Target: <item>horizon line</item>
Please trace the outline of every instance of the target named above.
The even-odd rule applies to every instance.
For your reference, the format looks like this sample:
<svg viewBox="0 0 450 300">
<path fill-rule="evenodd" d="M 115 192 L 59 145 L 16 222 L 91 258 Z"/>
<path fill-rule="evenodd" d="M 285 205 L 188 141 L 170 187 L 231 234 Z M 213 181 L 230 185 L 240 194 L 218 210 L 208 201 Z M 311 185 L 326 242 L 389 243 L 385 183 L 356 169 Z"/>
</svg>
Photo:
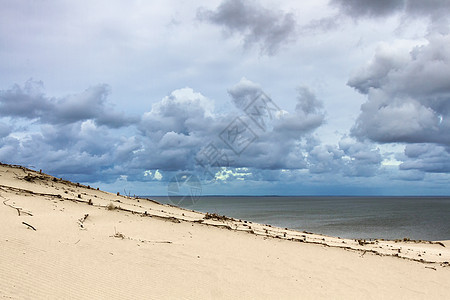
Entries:
<svg viewBox="0 0 450 300">
<path fill-rule="evenodd" d="M 235 195 L 213 194 L 206 194 L 204 195 L 200 195 L 195 197 L 416 197 L 414 198 L 423 197 L 433 197 L 450 198 L 450 195 Z M 175 196 L 163 195 L 139 195 L 139 197 L 185 197 L 191 195 L 179 195 Z"/>
</svg>

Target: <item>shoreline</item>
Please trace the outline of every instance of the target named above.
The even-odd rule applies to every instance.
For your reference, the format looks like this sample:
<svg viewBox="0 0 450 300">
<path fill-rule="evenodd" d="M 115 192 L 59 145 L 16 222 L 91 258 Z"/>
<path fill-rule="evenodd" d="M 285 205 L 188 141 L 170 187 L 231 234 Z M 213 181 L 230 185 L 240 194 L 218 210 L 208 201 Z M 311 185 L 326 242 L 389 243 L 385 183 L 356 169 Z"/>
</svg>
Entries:
<svg viewBox="0 0 450 300">
<path fill-rule="evenodd" d="M 3 229 L 0 238 L 1 253 L 0 262 L 4 267 L 0 274 L 0 296 L 24 299 L 37 292 L 35 299 L 62 296 L 69 298 L 116 298 L 131 297 L 144 298 L 144 294 L 165 298 L 229 298 L 235 296 L 272 298 L 278 295 L 292 298 L 302 293 L 307 297 L 327 298 L 334 295 L 338 297 L 378 295 L 381 288 L 385 289 L 381 295 L 387 296 L 403 293 L 413 298 L 420 298 L 421 292 L 443 298 L 450 286 L 450 241 L 434 242 L 353 240 L 293 230 L 207 213 L 202 213 L 141 198 L 134 198 L 112 194 L 21 167 L 0 164 L 0 225 Z M 102 287 L 92 284 L 98 280 Z M 354 286 L 355 279 L 362 286 Z M 47 286 L 49 281 L 54 282 L 54 286 Z M 129 275 L 125 277 L 119 276 L 124 272 Z M 204 284 L 198 287 L 198 280 Z M 169 286 L 174 289 L 168 293 Z"/>
<path fill-rule="evenodd" d="M 300 231 L 306 231 L 328 236 L 350 239 L 383 240 L 402 240 L 406 238 L 412 240 L 424 240 L 435 241 L 450 240 L 450 234 L 448 230 L 450 223 L 445 212 L 450 209 L 450 198 L 416 198 L 404 197 L 400 198 L 382 197 L 293 197 L 261 197 L 257 196 L 247 197 L 214 197 L 204 196 L 195 198 L 193 206 L 190 200 L 181 203 L 182 206 L 202 212 L 213 212 L 235 218 L 248 220 L 259 223 Z M 181 197 L 161 197 L 141 196 L 151 198 L 161 203 L 179 203 Z"/>
<path fill-rule="evenodd" d="M 450 240 L 440 240 L 436 241 L 422 240 L 415 240 L 407 238 L 395 239 L 351 239 L 310 232 L 278 227 L 267 224 L 255 223 L 251 221 L 237 219 L 223 215 L 205 213 L 181 207 L 171 204 L 164 204 L 150 198 L 136 197 L 132 197 L 120 194 L 116 195 L 78 183 L 74 183 L 70 181 L 58 178 L 17 165 L 9 165 L 0 163 L 0 166 L 21 169 L 28 174 L 23 177 L 24 181 L 32 182 L 35 180 L 50 180 L 55 183 L 59 182 L 77 187 L 109 194 L 117 199 L 112 202 L 121 203 L 120 198 L 137 202 L 122 205 L 118 204 L 112 209 L 139 215 L 145 217 L 159 218 L 163 220 L 168 220 L 172 222 L 188 222 L 224 228 L 236 231 L 241 231 L 270 238 L 281 239 L 297 242 L 309 243 L 323 245 L 329 247 L 335 247 L 349 250 L 371 252 L 383 256 L 392 256 L 419 262 L 428 263 L 445 263 L 450 261 L 450 257 L 431 257 L 427 260 L 420 255 L 421 249 L 415 249 L 403 255 L 398 250 L 402 248 L 393 248 L 393 244 L 397 244 L 402 243 L 420 245 L 437 245 L 450 248 Z M 157 205 L 173 208 L 190 213 L 194 213 L 196 217 L 169 213 L 173 215 L 167 215 L 161 214 L 153 209 L 148 211 L 143 209 L 142 205 L 135 205 L 142 200 L 147 201 Z M 89 204 L 89 201 L 78 198 L 64 197 L 58 194 L 37 193 L 30 190 L 12 187 L 8 187 L 0 184 L 1 189 L 9 189 L 15 192 L 22 192 L 34 195 L 55 197 L 60 199 L 78 202 L 88 204 L 96 207 L 109 208 L 100 204 Z M 365 245 L 377 245 L 372 247 Z"/>
</svg>

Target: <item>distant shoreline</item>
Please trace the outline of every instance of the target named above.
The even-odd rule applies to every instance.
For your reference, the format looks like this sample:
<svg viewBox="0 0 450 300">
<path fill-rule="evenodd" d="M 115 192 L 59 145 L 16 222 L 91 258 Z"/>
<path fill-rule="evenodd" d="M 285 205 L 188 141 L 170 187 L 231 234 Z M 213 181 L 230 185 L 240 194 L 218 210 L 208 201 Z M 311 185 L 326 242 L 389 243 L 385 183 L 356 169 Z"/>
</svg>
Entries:
<svg viewBox="0 0 450 300">
<path fill-rule="evenodd" d="M 270 223 L 260 223 L 216 213 L 213 206 L 207 213 L 163 204 L 150 200 L 105 192 L 89 186 L 71 182 L 25 168 L 0 165 L 0 249 L 0 296 L 4 298 L 63 299 L 109 299 L 122 298 L 145 299 L 149 297 L 178 299 L 219 298 L 249 298 L 268 299 L 318 298 L 363 298 L 369 295 L 384 298 L 417 298 L 417 288 L 429 298 L 445 298 L 450 287 L 450 241 L 430 241 L 405 238 L 393 240 L 351 239 L 280 227 Z M 220 296 L 212 295 L 212 291 L 218 291 Z"/>
<path fill-rule="evenodd" d="M 389 196 L 383 195 L 379 196 L 375 195 L 200 195 L 199 198 L 206 197 L 239 197 L 243 198 L 248 197 L 248 198 L 255 197 L 287 197 L 310 198 L 449 198 L 450 200 L 450 195 L 446 196 L 440 195 L 419 195 L 421 196 L 413 195 L 412 196 L 406 195 L 400 195 L 402 196 L 396 195 Z M 138 197 L 144 198 L 157 197 L 170 197 L 167 195 L 143 195 Z M 172 197 L 179 197 L 190 196 L 188 195 L 182 195 L 178 196 L 169 196 Z"/>
<path fill-rule="evenodd" d="M 335 196 L 331 197 L 323 196 L 230 196 L 202 196 L 195 199 L 195 204 L 189 203 L 183 204 L 183 197 L 166 197 L 147 197 L 162 203 L 173 204 L 205 212 L 214 212 L 222 215 L 249 220 L 259 223 L 265 223 L 301 231 L 305 230 L 326 235 L 357 239 L 375 239 L 379 238 L 390 239 L 401 239 L 405 238 L 429 240 L 450 240 L 450 220 L 445 212 L 450 211 L 450 197 L 438 197 L 434 196 L 422 197 L 398 196 L 394 197 L 388 196 L 379 197 L 373 196 L 353 197 Z"/>
</svg>

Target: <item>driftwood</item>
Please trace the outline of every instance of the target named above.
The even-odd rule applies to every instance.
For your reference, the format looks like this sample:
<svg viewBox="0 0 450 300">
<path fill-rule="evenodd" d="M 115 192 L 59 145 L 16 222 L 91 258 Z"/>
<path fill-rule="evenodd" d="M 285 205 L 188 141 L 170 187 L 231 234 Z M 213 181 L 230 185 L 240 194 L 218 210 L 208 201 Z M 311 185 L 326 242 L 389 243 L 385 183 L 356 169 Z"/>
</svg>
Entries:
<svg viewBox="0 0 450 300">
<path fill-rule="evenodd" d="M 35 231 L 37 230 L 35 227 L 25 222 L 23 222 L 21 223 L 27 226 Z"/>
<path fill-rule="evenodd" d="M 78 220 L 79 224 L 81 228 L 84 228 L 84 224 L 83 224 L 86 219 L 88 218 L 89 214 L 85 214 L 84 217 L 83 217 L 79 219 Z"/>
<path fill-rule="evenodd" d="M 30 216 L 33 216 L 30 212 L 24 211 L 22 208 L 13 206 L 14 205 L 7 204 L 6 202 L 10 200 L 6 200 L 2 202 L 4 203 L 3 204 L 17 210 L 19 217 L 21 214 L 21 212 Z"/>
<path fill-rule="evenodd" d="M 372 244 L 382 240 L 380 239 L 375 241 L 355 240 L 356 244 L 355 246 L 348 246 L 328 244 L 325 238 L 320 239 L 323 241 L 314 241 L 315 237 L 308 237 L 308 240 L 304 234 L 302 239 L 298 239 L 287 236 L 286 237 L 278 236 L 272 236 L 268 235 L 267 237 L 291 240 L 305 243 L 321 245 L 325 247 L 333 247 L 360 252 L 362 257 L 368 253 L 372 253 L 376 255 L 397 257 L 402 259 L 429 264 L 436 263 L 435 261 L 428 261 L 421 258 L 419 259 L 399 255 L 399 253 L 383 253 L 375 249 L 371 249 L 357 248 L 362 244 L 362 246 L 366 246 L 366 244 Z M 149 211 L 141 212 L 114 205 L 113 209 L 134 214 L 147 217 L 151 217 L 178 223 L 187 222 L 203 224 L 202 226 L 216 226 L 214 227 L 225 226 L 220 224 L 209 224 L 203 221 L 210 219 L 219 221 L 226 222 L 230 219 L 237 222 L 237 220 L 215 214 L 209 214 L 205 215 L 203 220 L 193 220 L 193 221 L 182 219 L 181 220 L 172 216 L 164 216 L 153 214 Z M 26 193 L 32 195 L 42 196 L 51 200 L 57 198 L 61 200 L 69 200 L 78 203 L 82 203 L 89 204 L 89 201 L 77 198 L 73 199 L 73 198 L 62 197 L 61 195 L 35 192 L 28 190 L 5 186 L 0 184 L 0 190 L 6 190 Z M 418 243 L 437 244 L 444 248 L 446 245 L 440 242 L 422 241 L 413 241 L 409 239 L 404 239 L 402 240 L 394 240 L 394 242 L 399 241 L 413 243 Z M 244 231 L 259 235 L 261 234 L 248 229 L 247 226 L 243 228 L 237 224 L 235 230 L 240 231 Z M 116 231 L 112 237 L 130 239 L 121 233 Z M 443 267 L 449 267 L 450 265 L 447 261 L 440 264 Z M 147 241 L 151 243 L 166 243 L 169 241 Z M 24 222 L 24 224 L 35 230 L 35 228 Z M 92 204 L 97 207 L 107 207 L 105 206 Z M 310 232 L 302 231 L 306 234 L 314 234 Z M 74 183 L 66 182 L 71 185 L 75 185 Z M 252 223 L 247 221 L 242 221 L 245 223 Z M 156 203 L 158 203 L 152 200 L 147 200 Z M 275 234 L 275 232 L 270 232 L 271 234 Z M 267 227 L 271 227 L 269 224 Z M 265 234 L 269 234 L 269 231 Z M 345 244 L 345 241 L 341 241 Z"/>
</svg>

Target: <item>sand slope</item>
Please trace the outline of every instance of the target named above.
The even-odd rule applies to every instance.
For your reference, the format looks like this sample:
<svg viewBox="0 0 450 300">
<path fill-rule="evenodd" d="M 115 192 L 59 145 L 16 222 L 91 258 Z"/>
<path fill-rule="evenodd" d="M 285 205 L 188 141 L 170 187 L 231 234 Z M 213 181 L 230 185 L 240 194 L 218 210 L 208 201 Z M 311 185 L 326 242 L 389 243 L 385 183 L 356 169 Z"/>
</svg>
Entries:
<svg viewBox="0 0 450 300">
<path fill-rule="evenodd" d="M 0 299 L 219 299 L 242 298 L 251 299 L 326 298 L 411 299 L 450 298 L 450 242 L 432 243 L 406 241 L 356 241 L 294 231 L 209 215 L 160 204 L 148 200 L 123 197 L 64 181 L 20 167 L 0 166 Z"/>
</svg>

